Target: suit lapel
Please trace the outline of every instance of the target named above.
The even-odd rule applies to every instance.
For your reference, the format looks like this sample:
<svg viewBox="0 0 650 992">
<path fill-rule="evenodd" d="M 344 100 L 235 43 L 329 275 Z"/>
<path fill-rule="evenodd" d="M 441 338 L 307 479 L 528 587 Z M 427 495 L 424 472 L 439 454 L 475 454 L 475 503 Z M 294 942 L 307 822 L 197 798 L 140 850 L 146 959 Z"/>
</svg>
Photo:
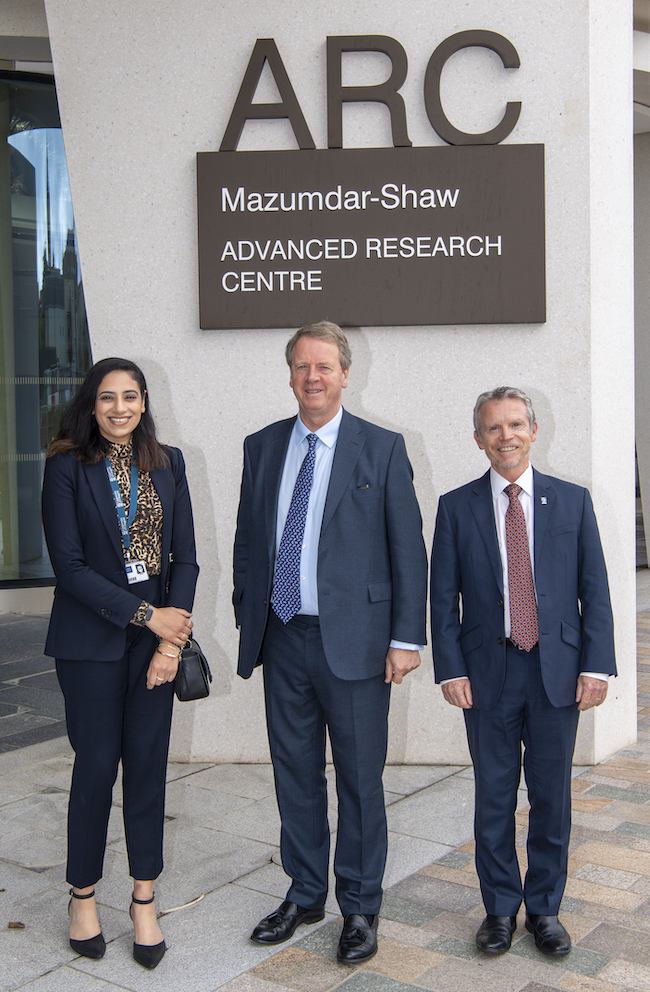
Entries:
<svg viewBox="0 0 650 992">
<path fill-rule="evenodd" d="M 119 528 L 115 506 L 104 460 L 91 465 L 83 463 L 83 471 L 85 472 L 89 487 L 98 509 L 99 515 L 113 545 L 119 560 L 123 562 L 124 556 L 119 533 Z"/>
<path fill-rule="evenodd" d="M 275 553 L 277 512 L 280 485 L 289 441 L 296 418 L 277 424 L 277 429 L 268 442 L 264 454 L 265 461 L 264 482 L 264 502 L 269 560 L 273 564 Z"/>
<path fill-rule="evenodd" d="M 537 573 L 537 565 L 540 560 L 546 535 L 556 499 L 556 494 L 550 478 L 533 470 L 534 488 L 533 492 L 534 500 L 534 549 L 535 569 Z"/>
<path fill-rule="evenodd" d="M 474 484 L 474 494 L 469 503 L 477 525 L 481 539 L 485 545 L 498 587 L 503 593 L 503 570 L 500 556 L 490 481 L 490 470 Z"/>
<path fill-rule="evenodd" d="M 357 419 L 343 410 L 342 418 L 334 456 L 322 521 L 321 534 L 325 531 L 345 492 L 351 475 L 357 463 L 365 443 L 365 439 Z"/>
<path fill-rule="evenodd" d="M 90 488 L 101 518 L 120 561 L 124 561 L 124 554 L 119 534 L 119 529 L 112 491 L 107 476 L 104 460 L 98 463 L 83 466 Z M 173 468 L 162 468 L 151 471 L 152 480 L 161 502 L 163 514 L 162 571 L 165 572 L 171 547 L 172 531 L 169 525 L 173 518 L 173 507 L 174 501 L 169 473 Z"/>
<path fill-rule="evenodd" d="M 151 479 L 161 502 L 163 514 L 163 524 L 161 558 L 161 573 L 164 578 L 167 573 L 167 567 L 169 560 L 169 554 L 171 550 L 172 532 L 172 527 L 174 504 L 170 474 L 173 470 L 171 463 L 169 467 L 154 469 L 151 473 Z"/>
</svg>

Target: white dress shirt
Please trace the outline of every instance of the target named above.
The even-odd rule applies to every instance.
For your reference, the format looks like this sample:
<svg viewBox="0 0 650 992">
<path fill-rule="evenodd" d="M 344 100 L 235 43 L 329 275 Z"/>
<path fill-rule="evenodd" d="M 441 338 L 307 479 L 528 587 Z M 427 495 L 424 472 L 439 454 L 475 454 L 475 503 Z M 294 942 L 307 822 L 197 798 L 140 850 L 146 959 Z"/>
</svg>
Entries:
<svg viewBox="0 0 650 992">
<path fill-rule="evenodd" d="M 503 593 L 505 637 L 509 638 L 511 633 L 506 532 L 505 517 L 510 501 L 504 490 L 511 483 L 491 467 L 490 472 L 490 480 L 494 513 L 503 575 Z M 533 471 L 530 465 L 517 480 L 516 484 L 521 487 L 522 491 L 519 495 L 519 500 L 523 510 L 526 524 L 530 557 L 534 581 L 534 528 Z"/>
<path fill-rule="evenodd" d="M 342 406 L 335 416 L 322 427 L 315 431 L 310 431 L 298 415 L 291 433 L 284 464 L 280 487 L 276 523 L 276 560 L 297 477 L 309 447 L 307 436 L 314 432 L 317 437 L 314 473 L 308 506 L 301 554 L 300 573 L 300 592 L 301 604 L 299 615 L 319 616 L 317 576 L 319 541 L 325 504 L 343 411 Z M 391 640 L 390 647 L 412 650 L 423 650 L 424 646 L 399 641 Z"/>
</svg>

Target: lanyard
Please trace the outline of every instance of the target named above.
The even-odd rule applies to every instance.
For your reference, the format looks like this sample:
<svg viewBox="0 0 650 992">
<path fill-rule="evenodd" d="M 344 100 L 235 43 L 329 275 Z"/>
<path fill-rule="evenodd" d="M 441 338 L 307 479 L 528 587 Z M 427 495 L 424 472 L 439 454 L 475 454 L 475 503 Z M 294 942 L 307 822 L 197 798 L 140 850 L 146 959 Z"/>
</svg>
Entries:
<svg viewBox="0 0 650 992">
<path fill-rule="evenodd" d="M 137 504 L 138 468 L 133 462 L 131 466 L 130 497 L 130 505 L 128 519 L 126 515 L 121 493 L 117 479 L 108 457 L 105 460 L 107 473 L 112 490 L 123 544 L 127 559 L 129 558 L 130 544 L 129 530 L 135 516 Z"/>
</svg>

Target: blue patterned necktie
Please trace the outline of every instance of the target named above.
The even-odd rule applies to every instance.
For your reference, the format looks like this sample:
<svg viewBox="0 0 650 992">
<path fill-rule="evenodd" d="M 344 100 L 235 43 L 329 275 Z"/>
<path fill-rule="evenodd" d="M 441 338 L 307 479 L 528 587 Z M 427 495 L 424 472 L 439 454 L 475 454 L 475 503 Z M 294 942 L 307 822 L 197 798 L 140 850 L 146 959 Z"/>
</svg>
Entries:
<svg viewBox="0 0 650 992">
<path fill-rule="evenodd" d="M 296 480 L 281 540 L 276 563 L 272 597 L 272 606 L 275 613 L 284 624 L 288 623 L 301 607 L 300 586 L 300 566 L 302 545 L 315 464 L 317 435 L 310 432 L 307 436 L 309 449 L 304 459 Z"/>
</svg>

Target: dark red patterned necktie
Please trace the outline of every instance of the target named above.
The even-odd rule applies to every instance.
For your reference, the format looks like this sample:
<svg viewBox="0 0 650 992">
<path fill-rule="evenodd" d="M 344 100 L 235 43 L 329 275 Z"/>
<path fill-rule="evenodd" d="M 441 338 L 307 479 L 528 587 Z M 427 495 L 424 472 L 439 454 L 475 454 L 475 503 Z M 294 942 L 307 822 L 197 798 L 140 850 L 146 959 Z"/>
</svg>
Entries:
<svg viewBox="0 0 650 992">
<path fill-rule="evenodd" d="M 519 498 L 522 488 L 515 484 L 510 484 L 503 489 L 510 501 L 505 517 L 510 617 L 511 630 L 510 638 L 517 647 L 529 652 L 538 640 L 538 618 L 525 517 Z"/>
</svg>

